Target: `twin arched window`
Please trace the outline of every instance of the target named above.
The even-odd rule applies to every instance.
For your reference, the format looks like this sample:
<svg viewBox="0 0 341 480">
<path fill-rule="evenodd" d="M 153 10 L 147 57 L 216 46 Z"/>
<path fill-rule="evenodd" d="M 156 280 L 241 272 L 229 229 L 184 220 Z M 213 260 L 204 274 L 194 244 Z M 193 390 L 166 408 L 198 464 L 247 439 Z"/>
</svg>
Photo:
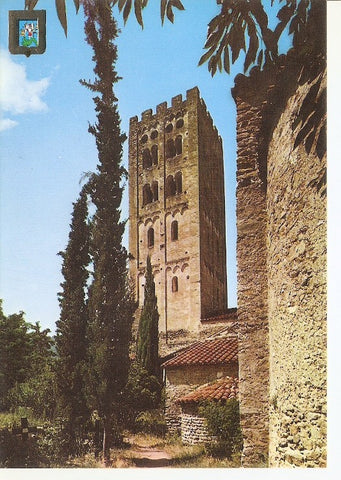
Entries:
<svg viewBox="0 0 341 480">
<path fill-rule="evenodd" d="M 158 163 L 158 147 L 157 145 L 153 145 L 150 151 L 149 148 L 145 148 L 142 153 L 142 158 L 143 168 L 149 168 L 153 165 L 157 165 Z"/>
<path fill-rule="evenodd" d="M 147 232 L 147 244 L 149 248 L 154 246 L 155 241 L 155 237 L 154 228 L 150 227 Z M 177 241 L 178 239 L 178 221 L 174 220 L 171 224 L 171 241 Z"/>
<path fill-rule="evenodd" d="M 175 138 L 175 142 L 172 138 L 167 140 L 166 145 L 166 158 L 172 158 L 178 155 L 182 154 L 182 137 L 183 136 L 179 135 Z"/>
<path fill-rule="evenodd" d="M 173 196 L 182 193 L 182 174 L 181 172 L 177 172 L 174 177 L 171 175 L 168 176 L 166 180 L 166 197 Z"/>
<path fill-rule="evenodd" d="M 158 182 L 154 181 L 151 186 L 148 184 L 144 185 L 143 190 L 143 206 L 158 200 Z"/>
</svg>

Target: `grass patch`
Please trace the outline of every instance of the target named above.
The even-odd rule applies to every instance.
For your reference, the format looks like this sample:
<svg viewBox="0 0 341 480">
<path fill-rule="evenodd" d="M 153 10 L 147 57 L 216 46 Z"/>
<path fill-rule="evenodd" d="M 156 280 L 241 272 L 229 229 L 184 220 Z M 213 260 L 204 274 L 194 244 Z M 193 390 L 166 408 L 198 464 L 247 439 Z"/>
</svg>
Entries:
<svg viewBox="0 0 341 480">
<path fill-rule="evenodd" d="M 45 422 L 45 420 L 37 418 L 36 415 L 33 414 L 31 409 L 26 407 L 19 407 L 13 412 L 0 412 L 0 429 L 7 428 L 11 428 L 14 426 L 20 426 L 22 417 L 26 417 L 28 419 L 29 425 L 38 426 L 42 426 Z"/>
</svg>

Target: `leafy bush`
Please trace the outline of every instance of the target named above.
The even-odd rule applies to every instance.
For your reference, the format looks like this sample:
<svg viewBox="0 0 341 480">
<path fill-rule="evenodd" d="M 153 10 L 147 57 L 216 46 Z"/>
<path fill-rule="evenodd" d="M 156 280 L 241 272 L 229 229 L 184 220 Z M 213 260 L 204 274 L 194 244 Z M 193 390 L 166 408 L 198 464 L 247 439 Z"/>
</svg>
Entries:
<svg viewBox="0 0 341 480">
<path fill-rule="evenodd" d="M 232 453 L 240 451 L 242 447 L 242 437 L 240 425 L 239 402 L 235 399 L 230 399 L 225 403 L 221 403 L 209 401 L 203 402 L 199 408 L 199 412 L 206 420 L 209 433 L 217 438 L 217 442 L 210 444 L 207 448 L 209 454 L 219 457 L 231 457 Z"/>
<path fill-rule="evenodd" d="M 134 411 L 138 412 L 155 409 L 159 407 L 161 403 L 163 386 L 161 381 L 155 376 L 150 374 L 143 368 L 137 364 L 133 364 L 131 368 L 125 394 L 126 402 Z"/>
<path fill-rule="evenodd" d="M 33 376 L 22 383 L 16 383 L 14 387 L 9 390 L 7 396 L 7 401 L 9 402 L 12 411 L 21 408 L 27 408 L 32 412 L 34 416 L 45 419 L 51 419 L 53 418 L 56 406 L 56 394 L 54 373 L 53 372 L 51 366 L 46 366 L 40 374 Z"/>
<path fill-rule="evenodd" d="M 139 432 L 147 433 L 156 435 L 160 436 L 164 436 L 166 432 L 166 422 L 163 413 L 159 410 L 154 410 L 152 411 L 148 411 L 142 412 L 136 417 L 135 422 L 135 430 Z"/>
</svg>

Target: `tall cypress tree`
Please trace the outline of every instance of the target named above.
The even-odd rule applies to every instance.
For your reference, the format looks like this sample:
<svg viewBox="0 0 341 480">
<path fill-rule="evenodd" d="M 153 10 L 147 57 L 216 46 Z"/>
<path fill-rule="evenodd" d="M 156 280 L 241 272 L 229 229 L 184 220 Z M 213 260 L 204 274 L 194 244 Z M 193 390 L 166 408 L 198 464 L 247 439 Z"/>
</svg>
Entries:
<svg viewBox="0 0 341 480">
<path fill-rule="evenodd" d="M 106 463 L 109 459 L 109 449 L 112 441 L 117 439 L 112 434 L 116 432 L 119 414 L 119 405 L 122 400 L 122 391 L 127 381 L 129 366 L 129 346 L 134 305 L 128 289 L 127 261 L 128 257 L 126 250 L 122 245 L 122 240 L 125 224 L 121 219 L 120 206 L 123 192 L 122 181 L 127 172 L 122 165 L 122 147 L 126 137 L 120 132 L 120 120 L 117 108 L 117 101 L 113 89 L 114 85 L 119 79 L 114 67 L 117 59 L 117 49 L 115 43 L 118 34 L 117 25 L 106 2 L 96 2 L 92 0 L 83 0 L 83 6 L 86 19 L 85 26 L 86 40 L 93 49 L 94 70 L 96 77 L 94 82 L 80 81 L 95 94 L 94 100 L 97 114 L 97 122 L 89 127 L 89 132 L 95 136 L 99 162 L 91 184 L 91 197 L 96 210 L 93 218 L 92 243 L 93 279 L 89 292 L 89 402 L 92 409 L 97 411 L 104 424 L 103 455 Z"/>
<path fill-rule="evenodd" d="M 63 290 L 59 295 L 59 301 L 61 309 L 60 318 L 56 323 L 57 327 L 56 334 L 56 345 L 58 356 L 56 372 L 59 410 L 66 422 L 65 431 L 67 447 L 71 454 L 75 452 L 77 441 L 82 434 L 82 427 L 88 416 L 84 386 L 84 370 L 86 362 L 87 348 L 87 342 L 86 337 L 88 316 L 86 300 L 86 289 L 88 277 L 88 267 L 90 259 L 89 252 L 89 234 L 87 196 L 84 187 L 79 198 L 74 204 L 68 244 L 65 251 L 60 253 L 63 259 L 62 270 L 64 281 L 61 285 Z"/>
<path fill-rule="evenodd" d="M 144 303 L 140 318 L 139 324 L 137 350 L 137 360 L 140 366 L 146 370 L 151 375 L 159 376 L 158 339 L 158 327 L 159 315 L 157 307 L 157 298 L 155 294 L 155 285 L 150 257 L 148 255 L 147 262 L 145 280 Z"/>
</svg>

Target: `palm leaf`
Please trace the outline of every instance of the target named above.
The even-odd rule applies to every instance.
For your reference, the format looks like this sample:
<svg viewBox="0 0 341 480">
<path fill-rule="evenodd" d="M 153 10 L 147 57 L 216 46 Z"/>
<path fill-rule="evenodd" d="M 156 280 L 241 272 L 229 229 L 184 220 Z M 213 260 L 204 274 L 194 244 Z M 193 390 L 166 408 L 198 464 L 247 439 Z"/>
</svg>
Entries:
<svg viewBox="0 0 341 480">
<path fill-rule="evenodd" d="M 67 36 L 67 24 L 66 11 L 66 7 L 65 0 L 55 0 L 56 8 L 58 17 L 61 24 L 64 30 L 65 36 Z"/>
<path fill-rule="evenodd" d="M 167 0 L 161 0 L 160 6 L 160 10 L 162 25 L 164 22 L 164 21 L 166 10 L 167 4 Z"/>
<path fill-rule="evenodd" d="M 217 60 L 215 55 L 212 55 L 210 59 L 208 65 L 208 70 L 210 71 L 212 78 L 215 74 L 217 69 Z"/>
<path fill-rule="evenodd" d="M 25 9 L 29 10 L 33 10 L 38 2 L 38 0 L 25 0 Z"/>
<path fill-rule="evenodd" d="M 142 10 L 142 7 L 141 0 L 134 0 L 134 9 L 136 18 L 138 22 L 141 26 L 143 28 Z"/>
<path fill-rule="evenodd" d="M 174 14 L 172 9 L 172 5 L 170 1 L 167 6 L 166 13 L 167 17 L 172 24 L 174 21 Z"/>
<path fill-rule="evenodd" d="M 251 64 L 255 62 L 259 44 L 258 36 L 257 36 L 255 24 L 253 22 L 248 24 L 249 45 L 248 50 L 246 54 L 244 65 L 244 72 L 245 74 Z"/>
<path fill-rule="evenodd" d="M 198 63 L 198 66 L 200 66 L 208 60 L 212 55 L 216 48 L 216 47 L 214 44 L 208 51 L 203 54 Z"/>
<path fill-rule="evenodd" d="M 171 0 L 172 5 L 179 10 L 184 11 L 182 10 L 186 10 L 185 9 L 181 1 L 179 0 Z"/>
<path fill-rule="evenodd" d="M 123 15 L 124 23 L 126 23 L 130 13 L 132 5 L 132 0 L 126 0 L 125 6 L 123 11 Z"/>
<path fill-rule="evenodd" d="M 224 69 L 229 75 L 230 71 L 230 54 L 228 45 L 227 44 L 224 48 Z"/>
<path fill-rule="evenodd" d="M 222 19 L 221 14 L 219 14 L 210 21 L 208 25 L 208 29 L 207 36 L 208 36 L 213 33 L 222 21 Z"/>
<path fill-rule="evenodd" d="M 78 13 L 80 5 L 80 1 L 78 0 L 74 0 L 74 4 L 76 9 L 76 13 Z"/>
<path fill-rule="evenodd" d="M 119 0 L 118 3 L 118 7 L 120 12 L 121 12 L 126 3 L 127 0 Z"/>
<path fill-rule="evenodd" d="M 220 29 L 218 30 L 217 30 L 213 33 L 209 35 L 204 46 L 205 49 L 209 48 L 214 45 L 215 46 L 217 46 L 218 42 L 222 36 L 224 30 Z"/>
</svg>

